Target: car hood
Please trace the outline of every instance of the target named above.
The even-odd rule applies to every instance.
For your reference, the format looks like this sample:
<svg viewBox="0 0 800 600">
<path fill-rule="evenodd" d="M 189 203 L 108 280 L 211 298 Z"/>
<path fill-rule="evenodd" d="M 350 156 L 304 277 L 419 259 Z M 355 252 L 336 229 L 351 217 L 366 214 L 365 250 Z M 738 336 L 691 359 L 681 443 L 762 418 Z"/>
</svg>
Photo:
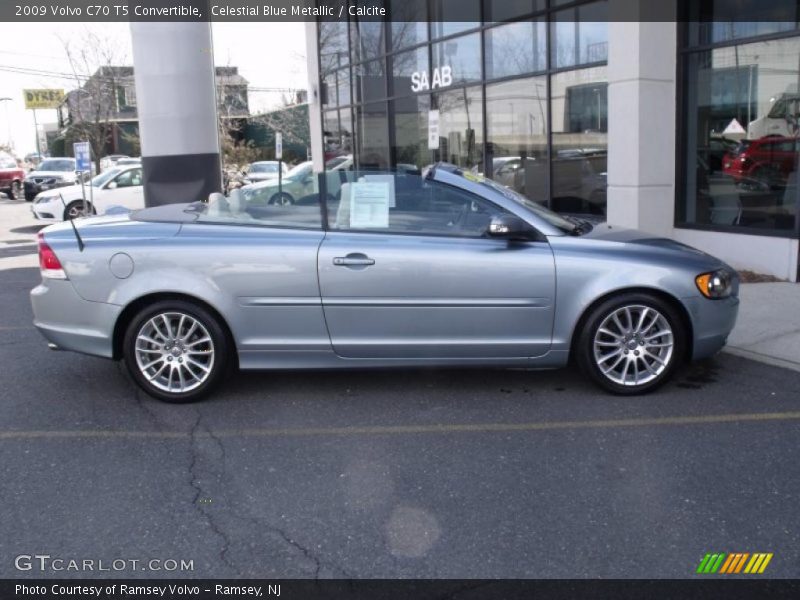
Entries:
<svg viewBox="0 0 800 600">
<path fill-rule="evenodd" d="M 722 266 L 729 268 L 723 261 L 703 251 L 672 239 L 653 235 L 637 230 L 610 225 L 605 222 L 595 223 L 591 231 L 578 237 L 567 236 L 573 240 L 606 243 L 614 243 L 623 245 L 633 252 L 646 252 L 672 256 L 680 255 L 689 260 Z"/>
<path fill-rule="evenodd" d="M 66 201 L 72 200 L 78 198 L 83 198 L 82 187 L 80 184 L 74 184 L 70 185 L 54 189 L 56 190 L 42 192 L 36 196 L 37 198 L 58 199 L 60 195 Z M 87 194 L 88 196 L 88 189 Z"/>
</svg>

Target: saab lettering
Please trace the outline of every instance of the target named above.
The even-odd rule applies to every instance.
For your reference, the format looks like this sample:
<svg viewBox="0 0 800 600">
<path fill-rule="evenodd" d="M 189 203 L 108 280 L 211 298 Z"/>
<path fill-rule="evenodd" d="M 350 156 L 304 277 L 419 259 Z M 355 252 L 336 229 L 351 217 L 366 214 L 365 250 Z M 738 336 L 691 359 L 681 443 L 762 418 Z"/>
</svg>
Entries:
<svg viewBox="0 0 800 600">
<path fill-rule="evenodd" d="M 420 71 L 412 73 L 411 78 L 412 83 L 411 88 L 412 92 L 416 92 L 445 87 L 452 85 L 453 80 L 451 67 L 446 65 L 439 68 L 434 68 L 432 79 L 429 80 L 427 71 Z"/>
</svg>

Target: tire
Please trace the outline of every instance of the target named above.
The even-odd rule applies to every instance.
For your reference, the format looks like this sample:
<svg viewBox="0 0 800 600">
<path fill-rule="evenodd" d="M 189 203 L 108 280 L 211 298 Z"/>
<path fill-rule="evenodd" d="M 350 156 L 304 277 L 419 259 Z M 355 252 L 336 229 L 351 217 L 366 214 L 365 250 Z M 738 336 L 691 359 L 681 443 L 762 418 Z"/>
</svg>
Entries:
<svg viewBox="0 0 800 600">
<path fill-rule="evenodd" d="M 201 306 L 183 300 L 164 300 L 142 309 L 131 321 L 126 329 L 123 345 L 123 358 L 132 377 L 139 387 L 155 398 L 168 403 L 188 403 L 197 401 L 208 395 L 220 382 L 228 372 L 229 358 L 232 349 L 222 325 L 214 316 Z"/>
<path fill-rule="evenodd" d="M 77 200 L 68 204 L 64 211 L 63 220 L 65 221 L 70 220 L 84 216 L 83 200 Z M 90 203 L 87 208 L 90 215 L 94 214 L 94 210 Z"/>
<path fill-rule="evenodd" d="M 35 194 L 31 194 L 26 191 L 24 194 L 25 198 L 26 201 L 29 202 L 33 201 L 35 197 Z"/>
<path fill-rule="evenodd" d="M 21 198 L 23 194 L 21 185 L 19 181 L 14 181 L 8 191 L 7 195 L 9 199 L 13 200 L 17 200 Z"/>
<path fill-rule="evenodd" d="M 589 313 L 577 338 L 575 353 L 576 360 L 583 374 L 605 390 L 618 395 L 636 395 L 651 392 L 667 382 L 673 375 L 686 356 L 687 336 L 683 320 L 672 306 L 657 296 L 645 293 L 624 293 L 604 301 Z"/>
<path fill-rule="evenodd" d="M 286 206 L 294 204 L 294 198 L 289 194 L 285 192 L 281 192 L 273 195 L 269 200 L 269 205 L 281 205 Z"/>
</svg>

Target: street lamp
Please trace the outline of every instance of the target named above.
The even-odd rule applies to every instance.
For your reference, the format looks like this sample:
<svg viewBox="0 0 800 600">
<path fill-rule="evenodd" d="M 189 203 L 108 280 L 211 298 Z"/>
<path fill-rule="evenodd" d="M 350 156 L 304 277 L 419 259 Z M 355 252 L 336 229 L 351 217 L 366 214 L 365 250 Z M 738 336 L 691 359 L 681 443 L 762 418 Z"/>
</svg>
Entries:
<svg viewBox="0 0 800 600">
<path fill-rule="evenodd" d="M 11 124 L 8 111 L 8 102 L 12 102 L 12 98 L 7 97 L 0 98 L 0 102 L 3 102 L 5 107 L 5 116 L 7 124 L 7 140 L 9 148 L 13 149 L 13 142 L 11 134 Z"/>
</svg>

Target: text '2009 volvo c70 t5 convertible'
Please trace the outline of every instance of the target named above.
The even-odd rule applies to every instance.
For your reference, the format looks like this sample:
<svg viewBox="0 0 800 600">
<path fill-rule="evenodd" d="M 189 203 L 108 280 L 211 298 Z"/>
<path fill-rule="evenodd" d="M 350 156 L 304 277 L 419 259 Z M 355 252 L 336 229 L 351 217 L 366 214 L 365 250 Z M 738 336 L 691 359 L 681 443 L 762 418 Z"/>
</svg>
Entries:
<svg viewBox="0 0 800 600">
<path fill-rule="evenodd" d="M 590 380 L 614 394 L 636 394 L 651 391 L 669 379 L 682 362 L 711 356 L 722 348 L 735 323 L 738 307 L 738 277 L 734 270 L 716 258 L 679 243 L 630 230 L 563 217 L 490 180 L 451 165 L 439 164 L 424 171 L 387 173 L 351 171 L 320 177 L 316 192 L 287 203 L 250 202 L 236 189 L 227 197 L 213 193 L 208 202 L 170 205 L 52 225 L 39 234 L 41 282 L 31 293 L 36 326 L 53 347 L 124 361 L 135 381 L 150 395 L 169 402 L 188 402 L 207 394 L 232 369 L 286 369 L 454 366 L 526 368 L 559 368 L 573 359 Z"/>
</svg>

